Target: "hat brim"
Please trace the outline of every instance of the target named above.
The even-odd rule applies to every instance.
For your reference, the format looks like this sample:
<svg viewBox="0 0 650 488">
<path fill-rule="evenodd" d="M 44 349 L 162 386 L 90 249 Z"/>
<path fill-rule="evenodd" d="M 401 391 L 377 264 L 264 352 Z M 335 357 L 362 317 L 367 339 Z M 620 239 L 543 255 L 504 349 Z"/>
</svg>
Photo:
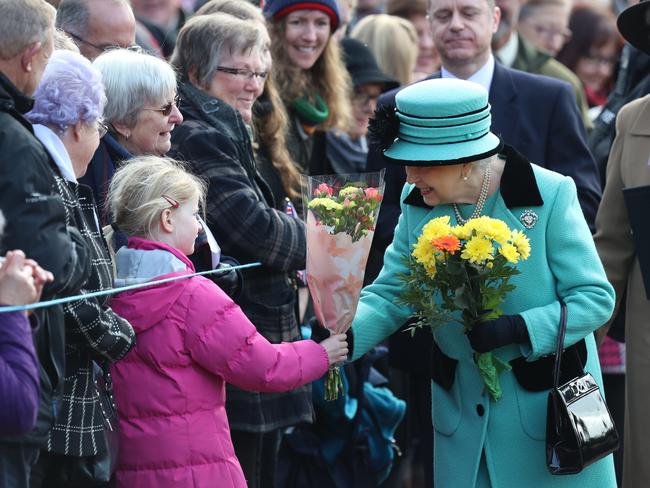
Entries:
<svg viewBox="0 0 650 488">
<path fill-rule="evenodd" d="M 350 72 L 354 87 L 369 84 L 381 84 L 385 87 L 383 91 L 388 91 L 399 87 L 400 83 L 379 71 L 373 70 L 363 70 L 356 72 Z"/>
<path fill-rule="evenodd" d="M 617 21 L 617 27 L 622 36 L 634 47 L 645 53 L 650 55 L 650 1 L 643 1 L 629 7 L 619 14 Z"/>
<path fill-rule="evenodd" d="M 462 164 L 487 158 L 500 152 L 503 146 L 501 139 L 491 132 L 489 132 L 484 136 L 477 140 L 455 143 L 432 145 L 417 144 L 398 139 L 383 153 L 384 158 L 390 163 L 403 166 L 440 166 Z"/>
</svg>

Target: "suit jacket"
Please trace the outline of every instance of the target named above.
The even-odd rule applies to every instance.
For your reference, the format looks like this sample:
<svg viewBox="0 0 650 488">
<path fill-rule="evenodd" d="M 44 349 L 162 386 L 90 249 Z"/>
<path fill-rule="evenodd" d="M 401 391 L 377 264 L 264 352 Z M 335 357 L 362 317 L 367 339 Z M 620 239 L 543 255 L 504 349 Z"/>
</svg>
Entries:
<svg viewBox="0 0 650 488">
<path fill-rule="evenodd" d="M 592 331 L 609 319 L 614 306 L 614 292 L 608 282 L 577 200 L 575 185 L 571 179 L 527 162 L 522 158 L 509 154 L 502 176 L 499 190 L 489 197 L 484 206 L 484 214 L 504 221 L 510 228 L 524 232 L 530 240 L 531 250 L 530 257 L 516 266 L 520 273 L 509 282 L 517 287 L 507 295 L 501 307 L 505 315 L 521 314 L 526 324 L 531 344 L 503 346 L 492 351 L 505 362 L 523 357 L 530 364 L 555 351 L 560 313 L 559 296 L 568 306 L 568 319 L 565 345 L 571 345 L 584 338 L 587 350 L 586 368 L 602 386 L 597 353 Z M 484 452 L 492 487 L 615 487 L 612 456 L 603 459 L 576 476 L 550 476 L 544 461 L 546 413 L 548 390 L 535 391 L 525 388 L 514 370 L 499 375 L 504 396 L 497 402 L 491 401 L 479 375 L 471 346 L 459 323 L 453 322 L 436 329 L 434 336 L 437 347 L 457 365 L 449 385 L 432 382 L 432 400 L 434 435 L 434 485 L 442 487 L 474 487 L 481 457 Z M 401 257 L 409 254 L 427 222 L 436 217 L 454 215 L 450 205 L 427 206 L 414 185 L 405 185 L 402 195 L 402 210 L 392 243 L 386 251 L 384 267 L 375 282 L 363 289 L 352 327 L 354 342 L 353 361 L 394 331 L 413 311 L 396 301 L 404 288 L 398 274 L 408 271 Z M 527 229 L 520 220 L 525 210 L 535 211 L 539 219 L 533 227 Z M 437 363 L 432 367 L 439 368 L 445 366 Z"/>
<path fill-rule="evenodd" d="M 506 143 L 514 147 L 533 163 L 573 178 L 577 188 L 579 201 L 588 224 L 592 228 L 601 194 L 601 190 L 596 166 L 587 146 L 585 131 L 571 86 L 564 82 L 543 76 L 534 75 L 511 69 L 496 63 L 489 96 L 492 114 L 492 131 Z M 371 149 L 368 156 L 368 171 L 377 171 L 381 168 L 387 167 L 385 193 L 366 273 L 366 282 L 372 281 L 382 267 L 384 250 L 392 240 L 392 235 L 400 213 L 399 198 L 405 179 L 404 167 L 387 164 L 382 155 Z M 393 90 L 379 97 L 378 105 L 394 105 L 397 90 Z M 435 73 L 431 78 L 440 77 L 440 73 Z"/>
<path fill-rule="evenodd" d="M 650 95 L 627 104 L 620 110 L 616 122 L 616 136 L 608 159 L 606 182 L 603 199 L 596 218 L 595 242 L 609 280 L 616 292 L 618 306 L 626 290 L 625 324 L 627 381 L 627 403 L 635 408 L 626 409 L 626 423 L 630 428 L 625 431 L 625 454 L 624 487 L 650 486 L 650 466 L 641 452 L 647 451 L 650 426 L 647 410 L 650 406 L 650 395 L 648 391 L 648 358 L 650 354 L 650 332 L 648 328 L 648 318 L 650 314 L 650 302 L 645 295 L 645 289 L 622 191 L 626 188 L 650 185 Z"/>
</svg>

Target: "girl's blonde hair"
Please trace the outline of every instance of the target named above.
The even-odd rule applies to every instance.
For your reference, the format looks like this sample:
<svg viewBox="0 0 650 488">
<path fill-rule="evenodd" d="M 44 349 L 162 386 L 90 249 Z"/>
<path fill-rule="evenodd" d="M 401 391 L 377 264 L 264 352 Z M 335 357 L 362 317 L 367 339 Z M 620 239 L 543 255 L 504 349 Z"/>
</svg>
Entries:
<svg viewBox="0 0 650 488">
<path fill-rule="evenodd" d="M 128 236 L 150 238 L 154 236 L 161 213 L 172 206 L 172 202 L 185 203 L 198 196 L 200 208 L 204 208 L 206 185 L 203 181 L 189 172 L 181 162 L 169 158 L 153 156 L 138 156 L 124 163 L 115 173 L 110 183 L 107 201 L 109 212 L 117 228 Z M 109 244 L 112 240 L 112 227 L 107 227 L 106 238 Z"/>
<path fill-rule="evenodd" d="M 269 22 L 267 26 L 272 40 L 271 51 L 273 62 L 273 74 L 282 100 L 288 106 L 294 101 L 303 97 L 312 98 L 316 94 L 320 94 L 329 109 L 329 118 L 318 127 L 324 130 L 335 128 L 346 131 L 352 126 L 352 115 L 349 101 L 352 88 L 350 76 L 344 64 L 339 43 L 330 35 L 324 51 L 311 69 L 307 70 L 294 66 L 288 57 L 284 40 L 285 34 L 286 16 L 276 22 Z"/>
<path fill-rule="evenodd" d="M 385 73 L 399 81 L 402 86 L 410 83 L 417 62 L 418 46 L 418 38 L 416 30 L 411 22 L 403 18 L 385 14 L 368 15 L 360 20 L 352 31 L 351 36 L 367 45 L 375 57 L 381 70 Z"/>
</svg>

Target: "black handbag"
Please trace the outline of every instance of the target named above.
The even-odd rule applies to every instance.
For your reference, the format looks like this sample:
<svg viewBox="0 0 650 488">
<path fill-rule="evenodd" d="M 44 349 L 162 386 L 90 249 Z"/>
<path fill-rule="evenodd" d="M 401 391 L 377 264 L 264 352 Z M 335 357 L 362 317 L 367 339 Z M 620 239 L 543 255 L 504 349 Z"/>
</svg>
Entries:
<svg viewBox="0 0 650 488">
<path fill-rule="evenodd" d="M 583 371 L 581 375 L 559 386 L 561 360 L 566 330 L 567 314 L 566 305 L 560 300 L 561 308 L 560 325 L 555 359 L 554 382 L 548 397 L 546 435 L 546 460 L 548 469 L 552 475 L 575 474 L 618 449 L 619 445 L 618 435 L 608 408 L 592 375 Z"/>
</svg>

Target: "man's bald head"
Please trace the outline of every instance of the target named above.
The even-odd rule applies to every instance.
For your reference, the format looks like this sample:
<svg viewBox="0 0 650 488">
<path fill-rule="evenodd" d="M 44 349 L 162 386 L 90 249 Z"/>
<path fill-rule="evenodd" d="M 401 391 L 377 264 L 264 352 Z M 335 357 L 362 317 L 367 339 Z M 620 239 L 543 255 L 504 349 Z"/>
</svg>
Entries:
<svg viewBox="0 0 650 488">
<path fill-rule="evenodd" d="M 127 0 L 62 0 L 57 11 L 56 24 L 58 28 L 68 33 L 74 39 L 83 55 L 92 60 L 101 54 L 103 50 L 112 46 L 126 48 L 135 44 L 135 17 Z"/>
</svg>

